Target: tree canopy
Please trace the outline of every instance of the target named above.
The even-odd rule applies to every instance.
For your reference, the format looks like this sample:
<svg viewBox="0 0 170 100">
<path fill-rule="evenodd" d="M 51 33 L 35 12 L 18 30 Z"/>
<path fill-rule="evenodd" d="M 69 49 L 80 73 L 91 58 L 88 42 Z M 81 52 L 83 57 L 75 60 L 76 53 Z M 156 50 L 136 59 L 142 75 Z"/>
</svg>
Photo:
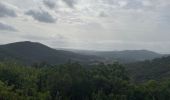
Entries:
<svg viewBox="0 0 170 100">
<path fill-rule="evenodd" d="M 82 66 L 78 63 L 72 63 L 70 62 L 65 64 L 59 65 L 49 65 L 44 63 L 40 64 L 35 64 L 32 66 L 26 66 L 13 62 L 0 62 L 0 100 L 168 100 L 170 97 L 170 80 L 159 82 L 153 80 L 140 84 L 134 84 L 128 76 L 127 72 L 121 64 L 117 63 L 110 64 L 106 65 L 107 64 L 102 64 L 94 65 L 90 67 L 86 67 Z"/>
</svg>

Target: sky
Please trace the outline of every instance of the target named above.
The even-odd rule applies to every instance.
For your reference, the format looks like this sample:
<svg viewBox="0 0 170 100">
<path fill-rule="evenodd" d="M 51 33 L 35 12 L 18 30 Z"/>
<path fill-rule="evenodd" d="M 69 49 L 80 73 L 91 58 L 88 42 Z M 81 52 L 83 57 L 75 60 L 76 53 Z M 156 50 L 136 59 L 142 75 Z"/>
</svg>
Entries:
<svg viewBox="0 0 170 100">
<path fill-rule="evenodd" d="M 40 42 L 54 48 L 67 48 L 74 49 L 97 50 L 109 51 L 114 50 L 137 50 L 141 49 L 150 50 L 162 53 L 170 53 L 170 0 L 0 0 L 0 44 L 4 44 L 14 42 L 23 41 L 27 41 Z"/>
</svg>

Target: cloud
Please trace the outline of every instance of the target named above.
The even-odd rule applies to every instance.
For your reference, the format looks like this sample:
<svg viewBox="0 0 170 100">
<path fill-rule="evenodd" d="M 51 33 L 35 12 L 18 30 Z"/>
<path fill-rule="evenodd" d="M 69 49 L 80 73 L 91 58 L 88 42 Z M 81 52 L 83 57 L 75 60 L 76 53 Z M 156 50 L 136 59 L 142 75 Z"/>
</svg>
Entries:
<svg viewBox="0 0 170 100">
<path fill-rule="evenodd" d="M 11 26 L 0 22 L 0 30 L 15 31 L 18 31 L 13 27 Z"/>
<path fill-rule="evenodd" d="M 8 5 L 4 3 L 0 2 L 0 17 L 16 17 L 17 15 L 15 11 L 14 12 L 13 8 Z"/>
<path fill-rule="evenodd" d="M 40 22 L 51 23 L 55 23 L 56 22 L 56 18 L 53 18 L 52 14 L 51 16 L 50 13 L 46 11 L 41 11 L 43 10 L 40 11 L 30 10 L 28 11 L 24 14 L 32 16 L 34 19 Z"/>
<path fill-rule="evenodd" d="M 57 5 L 55 1 L 53 0 L 43 0 L 43 2 L 48 8 L 52 9 L 56 7 Z"/>
<path fill-rule="evenodd" d="M 127 9 L 139 9 L 144 7 L 144 6 L 141 0 L 129 0 L 126 6 Z"/>
<path fill-rule="evenodd" d="M 99 13 L 99 17 L 108 17 L 108 15 L 103 11 Z"/>
<path fill-rule="evenodd" d="M 76 1 L 74 0 L 63 0 L 63 2 L 65 2 L 70 8 L 74 8 L 74 7 L 76 3 Z"/>
</svg>

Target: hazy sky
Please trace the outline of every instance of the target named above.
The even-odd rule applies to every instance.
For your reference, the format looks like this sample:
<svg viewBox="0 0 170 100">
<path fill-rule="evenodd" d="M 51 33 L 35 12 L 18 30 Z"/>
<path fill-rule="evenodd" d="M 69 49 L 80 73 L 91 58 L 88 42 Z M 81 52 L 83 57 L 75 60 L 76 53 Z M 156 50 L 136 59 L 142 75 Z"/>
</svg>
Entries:
<svg viewBox="0 0 170 100">
<path fill-rule="evenodd" d="M 114 50 L 137 49 L 145 49 L 160 52 L 166 53 L 170 53 L 170 0 L 0 0 L 0 44 L 1 44 L 19 41 L 34 41 L 43 43 L 55 48 L 69 48 L 82 49 L 105 50 Z"/>
</svg>

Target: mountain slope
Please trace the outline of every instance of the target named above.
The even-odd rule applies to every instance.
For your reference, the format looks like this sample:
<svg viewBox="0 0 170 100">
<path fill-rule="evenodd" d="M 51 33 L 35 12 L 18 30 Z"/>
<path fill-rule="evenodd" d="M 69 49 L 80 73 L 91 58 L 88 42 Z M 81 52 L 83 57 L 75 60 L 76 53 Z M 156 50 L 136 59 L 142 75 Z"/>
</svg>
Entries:
<svg viewBox="0 0 170 100">
<path fill-rule="evenodd" d="M 24 42 L 20 42 L 14 43 L 3 45 L 0 46 L 0 59 L 9 58 L 16 59 L 22 62 L 29 64 L 36 62 L 40 62 L 44 61 L 49 63 L 52 64 L 59 64 L 67 62 L 69 60 L 81 62 L 83 63 L 93 61 L 91 60 L 98 58 L 94 56 L 89 56 L 78 54 L 68 51 L 60 50 L 56 50 L 42 44 L 33 42 L 26 41 Z"/>
<path fill-rule="evenodd" d="M 170 80 L 170 56 L 166 57 L 165 57 L 154 59 L 154 60 L 139 62 L 128 64 L 127 63 L 126 67 L 129 73 L 136 82 L 141 82 L 146 81 L 151 79 L 158 80 L 167 79 L 169 78 Z"/>
</svg>

